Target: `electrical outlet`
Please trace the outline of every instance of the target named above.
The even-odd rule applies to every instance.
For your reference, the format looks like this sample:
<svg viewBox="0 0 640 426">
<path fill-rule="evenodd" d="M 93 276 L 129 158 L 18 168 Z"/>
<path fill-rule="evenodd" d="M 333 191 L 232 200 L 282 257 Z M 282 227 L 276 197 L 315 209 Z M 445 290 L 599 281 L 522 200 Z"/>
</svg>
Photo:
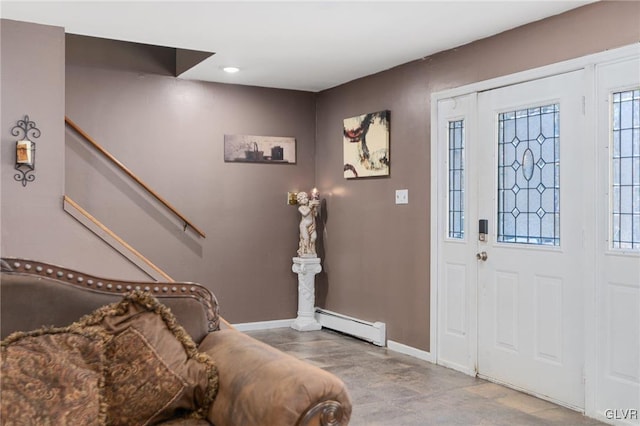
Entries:
<svg viewBox="0 0 640 426">
<path fill-rule="evenodd" d="M 398 204 L 408 204 L 408 189 L 399 189 L 401 190 L 396 190 L 395 195 L 395 203 Z"/>
</svg>

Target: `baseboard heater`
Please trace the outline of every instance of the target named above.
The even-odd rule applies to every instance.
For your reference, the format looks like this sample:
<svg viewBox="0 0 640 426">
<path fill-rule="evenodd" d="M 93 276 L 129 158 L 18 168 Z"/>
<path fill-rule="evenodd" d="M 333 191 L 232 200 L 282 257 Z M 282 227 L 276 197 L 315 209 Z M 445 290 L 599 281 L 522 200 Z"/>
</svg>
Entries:
<svg viewBox="0 0 640 426">
<path fill-rule="evenodd" d="M 385 323 L 379 322 L 372 323 L 323 309 L 316 308 L 315 318 L 323 327 L 350 335 L 372 343 L 379 346 L 386 346 L 386 327 Z"/>
</svg>

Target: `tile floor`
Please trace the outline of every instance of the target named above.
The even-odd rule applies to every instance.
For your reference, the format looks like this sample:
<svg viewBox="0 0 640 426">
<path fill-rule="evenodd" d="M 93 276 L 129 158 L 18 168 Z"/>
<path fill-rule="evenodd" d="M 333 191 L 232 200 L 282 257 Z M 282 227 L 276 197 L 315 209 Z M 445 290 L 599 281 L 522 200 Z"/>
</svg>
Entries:
<svg viewBox="0 0 640 426">
<path fill-rule="evenodd" d="M 368 425 L 416 426 L 439 425 L 503 425 L 507 426 L 532 425 L 599 425 L 604 424 L 563 407 L 481 379 L 476 378 L 374 345 L 328 330 L 301 333 L 287 328 L 247 332 L 251 336 L 337 375 L 345 382 L 352 398 L 353 410 L 350 426 Z"/>
</svg>

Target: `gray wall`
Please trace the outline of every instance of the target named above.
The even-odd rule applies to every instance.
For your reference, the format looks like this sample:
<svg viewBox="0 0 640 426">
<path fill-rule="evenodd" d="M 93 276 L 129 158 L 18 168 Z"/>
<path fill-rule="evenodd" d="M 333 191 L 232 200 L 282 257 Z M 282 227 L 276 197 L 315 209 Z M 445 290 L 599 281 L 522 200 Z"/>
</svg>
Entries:
<svg viewBox="0 0 640 426">
<path fill-rule="evenodd" d="M 296 255 L 298 214 L 296 208 L 286 205 L 286 191 L 312 189 L 315 171 L 314 153 L 315 99 L 314 93 L 188 81 L 146 72 L 154 67 L 154 58 L 163 63 L 162 55 L 148 54 L 146 63 L 140 63 L 140 46 L 71 36 L 67 40 L 66 115 L 207 234 L 205 239 L 188 230 L 183 233 L 182 224 L 165 209 L 144 195 L 119 172 L 115 172 L 80 141 L 72 131 L 67 131 L 66 170 L 66 192 L 77 202 L 174 279 L 200 282 L 212 289 L 220 301 L 223 317 L 232 322 L 242 322 L 294 318 L 297 310 L 297 278 L 291 271 L 291 258 Z M 223 157 L 224 134 L 235 134 L 296 137 L 297 143 L 297 165 L 225 163 Z M 100 52 L 100 57 L 83 55 L 87 51 Z"/>
<path fill-rule="evenodd" d="M 64 193 L 64 127 L 65 49 L 63 29 L 6 20 L 0 20 L 1 90 L 0 124 L 1 178 L 1 222 L 0 249 L 2 256 L 21 257 L 51 262 L 100 274 L 109 274 L 115 278 L 143 278 L 140 274 L 98 238 L 89 233 L 62 209 L 62 197 Z M 15 145 L 16 138 L 11 135 L 11 130 L 27 114 L 41 132 L 40 138 L 33 140 L 37 143 L 35 181 L 24 187 L 14 179 Z"/>
<path fill-rule="evenodd" d="M 389 70 L 318 94 L 184 81 L 115 66 L 71 60 L 64 78 L 64 33 L 59 29 L 2 20 L 2 254 L 35 257 L 90 271 L 131 278 L 137 273 L 61 210 L 66 157 L 67 191 L 101 218 L 107 218 L 123 233 L 129 233 L 134 245 L 176 279 L 200 281 L 212 288 L 220 298 L 224 317 L 234 322 L 292 318 L 296 309 L 296 282 L 289 265 L 297 247 L 297 212 L 284 204 L 286 190 L 307 189 L 316 182 L 324 198 L 320 248 L 325 270 L 318 279 L 318 305 L 370 321 L 386 321 L 390 339 L 425 350 L 429 349 L 429 259 L 430 93 L 639 41 L 640 2 L 601 2 Z M 391 109 L 391 177 L 356 181 L 342 178 L 342 119 L 381 109 Z M 62 118 L 65 112 L 207 233 L 206 240 L 176 229 L 176 221 L 117 177 L 86 150 L 79 147 L 64 128 Z M 225 132 L 297 137 L 299 164 L 292 166 L 229 164 L 222 161 L 222 140 Z M 8 130 L 27 112 L 44 132 L 38 143 L 38 180 L 25 189 L 12 179 L 13 141 Z M 394 189 L 409 188 L 410 205 L 394 206 Z M 121 205 L 137 205 L 137 210 L 118 211 Z M 124 189 L 124 193 L 106 192 L 103 196 L 97 190 Z M 94 165 L 94 176 L 86 171 Z"/>
<path fill-rule="evenodd" d="M 366 320 L 386 322 L 389 339 L 429 351 L 430 304 L 429 263 L 432 243 L 430 233 L 430 97 L 433 92 L 545 65 L 640 41 L 640 2 L 600 2 L 522 27 L 337 87 L 320 93 L 317 104 L 316 177 L 320 191 L 326 195 L 327 217 L 324 238 L 326 280 L 328 291 L 322 297 L 328 309 Z M 391 110 L 391 177 L 382 179 L 347 180 L 342 177 L 342 119 L 383 109 Z M 394 205 L 394 190 L 409 188 L 409 205 Z"/>
</svg>

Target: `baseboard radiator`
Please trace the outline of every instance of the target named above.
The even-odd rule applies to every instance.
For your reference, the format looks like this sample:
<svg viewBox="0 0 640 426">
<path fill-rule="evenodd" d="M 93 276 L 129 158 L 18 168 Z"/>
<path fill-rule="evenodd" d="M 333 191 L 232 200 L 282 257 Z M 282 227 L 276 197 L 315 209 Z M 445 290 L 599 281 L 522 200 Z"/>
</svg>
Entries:
<svg viewBox="0 0 640 426">
<path fill-rule="evenodd" d="M 378 346 L 386 346 L 386 323 L 378 322 L 371 323 L 323 309 L 316 308 L 315 317 L 318 322 L 324 327 L 329 329 L 338 331 L 372 343 Z"/>
</svg>

